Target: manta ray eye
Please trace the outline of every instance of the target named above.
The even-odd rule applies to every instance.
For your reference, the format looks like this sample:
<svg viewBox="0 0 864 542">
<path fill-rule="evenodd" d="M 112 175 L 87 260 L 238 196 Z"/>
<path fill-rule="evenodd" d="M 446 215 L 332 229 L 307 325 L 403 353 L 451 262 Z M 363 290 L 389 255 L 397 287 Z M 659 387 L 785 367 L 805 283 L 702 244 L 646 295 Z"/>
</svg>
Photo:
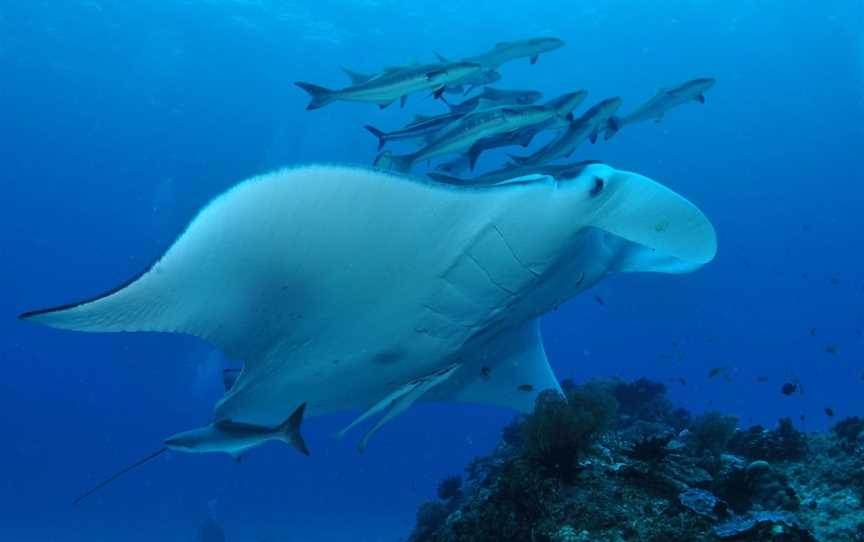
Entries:
<svg viewBox="0 0 864 542">
<path fill-rule="evenodd" d="M 604 187 L 605 183 L 603 179 L 595 176 L 593 185 L 589 193 L 590 197 L 595 197 L 600 194 Z"/>
</svg>

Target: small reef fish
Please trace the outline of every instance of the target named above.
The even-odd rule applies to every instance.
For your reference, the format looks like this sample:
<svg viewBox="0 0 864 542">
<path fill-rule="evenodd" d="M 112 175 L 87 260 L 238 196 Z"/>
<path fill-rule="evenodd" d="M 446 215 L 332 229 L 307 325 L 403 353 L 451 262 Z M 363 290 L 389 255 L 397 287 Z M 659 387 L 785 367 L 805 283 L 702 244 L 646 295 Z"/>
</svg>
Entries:
<svg viewBox="0 0 864 542">
<path fill-rule="evenodd" d="M 781 388 L 781 392 L 783 395 L 790 396 L 795 393 L 798 389 L 798 385 L 794 383 L 788 382 L 783 384 Z"/>
</svg>

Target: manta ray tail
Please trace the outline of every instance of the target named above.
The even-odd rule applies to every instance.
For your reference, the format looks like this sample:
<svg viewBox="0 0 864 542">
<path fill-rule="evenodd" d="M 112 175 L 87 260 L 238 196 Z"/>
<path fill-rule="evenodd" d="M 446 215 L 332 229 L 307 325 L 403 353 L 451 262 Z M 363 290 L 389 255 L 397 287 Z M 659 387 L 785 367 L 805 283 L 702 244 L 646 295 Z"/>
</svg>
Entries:
<svg viewBox="0 0 864 542">
<path fill-rule="evenodd" d="M 120 477 L 132 470 L 154 459 L 169 449 L 170 448 L 164 447 L 149 454 L 141 459 L 117 472 L 101 482 L 86 492 L 77 497 L 73 502 L 73 505 L 76 505 L 100 489 L 108 485 Z"/>
</svg>

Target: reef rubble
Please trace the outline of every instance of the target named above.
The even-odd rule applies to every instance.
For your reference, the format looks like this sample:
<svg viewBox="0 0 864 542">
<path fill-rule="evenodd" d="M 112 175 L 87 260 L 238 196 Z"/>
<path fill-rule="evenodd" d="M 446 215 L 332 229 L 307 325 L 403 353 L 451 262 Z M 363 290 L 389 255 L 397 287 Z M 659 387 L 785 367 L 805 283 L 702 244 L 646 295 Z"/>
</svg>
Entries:
<svg viewBox="0 0 864 542">
<path fill-rule="evenodd" d="M 864 542 L 864 425 L 858 417 L 840 421 L 829 433 L 802 433 L 787 419 L 781 419 L 774 428 L 739 428 L 737 419 L 713 411 L 697 417 L 670 404 L 662 384 L 641 380 L 634 382 L 600 381 L 584 384 L 562 383 L 566 398 L 555 392 L 542 393 L 532 414 L 520 416 L 504 430 L 502 441 L 490 455 L 473 460 L 457 487 L 456 477 L 442 482 L 439 499 L 422 504 L 408 542 L 714 542 L 718 541 L 781 542 Z"/>
</svg>

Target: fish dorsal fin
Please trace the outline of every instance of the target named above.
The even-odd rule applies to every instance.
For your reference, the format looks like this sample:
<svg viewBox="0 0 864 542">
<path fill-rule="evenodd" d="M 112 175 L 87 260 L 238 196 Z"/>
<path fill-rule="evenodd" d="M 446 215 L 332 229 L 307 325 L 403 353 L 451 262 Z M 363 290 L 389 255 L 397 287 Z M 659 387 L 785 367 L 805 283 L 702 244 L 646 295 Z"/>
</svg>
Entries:
<svg viewBox="0 0 864 542">
<path fill-rule="evenodd" d="M 342 69 L 345 74 L 349 77 L 354 85 L 361 84 L 366 82 L 376 76 L 373 75 L 365 74 L 357 72 L 343 66 Z"/>
<path fill-rule="evenodd" d="M 339 437 L 360 423 L 377 414 L 383 412 L 381 416 L 375 423 L 364 435 L 359 443 L 358 448 L 361 452 L 365 449 L 370 438 L 388 421 L 402 413 L 429 390 L 450 378 L 462 364 L 455 363 L 451 365 L 433 373 L 413 380 L 399 387 L 372 406 L 339 433 Z"/>
<path fill-rule="evenodd" d="M 559 384 L 547 360 L 543 346 L 540 332 L 539 319 L 532 319 L 515 328 L 505 331 L 490 341 L 476 358 L 464 360 L 462 370 L 448 381 L 427 394 L 423 400 L 447 400 L 494 405 L 510 408 L 523 412 L 530 412 L 538 394 L 547 389 L 560 390 Z"/>
<path fill-rule="evenodd" d="M 438 60 L 442 63 L 447 63 L 451 61 L 436 51 L 434 53 Z"/>
</svg>

